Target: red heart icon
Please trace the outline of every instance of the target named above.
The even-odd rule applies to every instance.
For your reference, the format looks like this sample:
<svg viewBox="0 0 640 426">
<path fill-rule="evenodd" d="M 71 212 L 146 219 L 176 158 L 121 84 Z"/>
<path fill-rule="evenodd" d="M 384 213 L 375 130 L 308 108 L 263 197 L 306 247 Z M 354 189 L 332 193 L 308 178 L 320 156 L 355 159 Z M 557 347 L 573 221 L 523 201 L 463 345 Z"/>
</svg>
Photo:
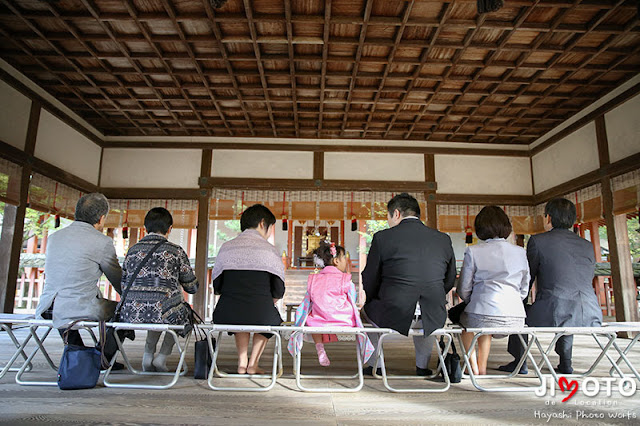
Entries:
<svg viewBox="0 0 640 426">
<path fill-rule="evenodd" d="M 579 386 L 577 381 L 573 379 L 570 383 L 566 377 L 560 377 L 559 381 L 559 385 L 562 392 L 569 391 L 570 391 L 570 394 L 561 401 L 565 402 L 574 396 L 574 395 L 577 391 Z"/>
</svg>

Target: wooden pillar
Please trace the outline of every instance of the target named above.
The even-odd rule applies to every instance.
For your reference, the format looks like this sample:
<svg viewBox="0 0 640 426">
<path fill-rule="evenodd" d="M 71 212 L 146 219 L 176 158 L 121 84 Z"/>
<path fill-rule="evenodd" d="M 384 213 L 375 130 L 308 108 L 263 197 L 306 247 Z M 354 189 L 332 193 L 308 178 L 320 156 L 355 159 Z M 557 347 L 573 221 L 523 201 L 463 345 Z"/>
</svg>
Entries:
<svg viewBox="0 0 640 426">
<path fill-rule="evenodd" d="M 193 308 L 197 312 L 204 318 L 206 313 L 208 283 L 208 253 L 210 200 L 211 192 L 209 189 L 201 189 L 198 201 L 197 235 L 196 242 L 196 264 L 195 273 L 200 285 L 198 292 L 194 295 L 193 304 Z M 206 178 L 211 177 L 212 155 L 212 149 L 204 149 L 202 152 L 201 173 L 201 177 Z"/>
<path fill-rule="evenodd" d="M 635 322 L 639 321 L 638 309 L 636 297 L 637 292 L 631 263 L 626 221 L 626 215 L 613 215 L 613 194 L 610 177 L 606 176 L 601 181 L 604 216 L 606 224 L 609 247 L 609 260 L 611 267 L 611 282 L 613 288 L 616 320 L 621 322 L 626 321 Z M 609 164 L 608 142 L 604 117 L 600 116 L 595 120 L 600 162 L 601 167 Z"/>
<path fill-rule="evenodd" d="M 31 164 L 23 164 L 20 177 L 19 188 L 19 201 L 18 206 L 8 209 L 14 224 L 11 239 L 11 246 L 9 256 L 9 260 L 6 277 L 6 281 L 0 280 L 0 305 L 5 313 L 12 313 L 14 309 L 14 303 L 19 269 L 20 257 L 23 241 L 24 224 L 31 174 Z M 35 145 L 41 109 L 39 102 L 32 102 L 29 119 L 25 147 L 25 152 L 28 156 L 32 156 L 35 150 Z"/>
<path fill-rule="evenodd" d="M 597 220 L 584 225 L 589 227 L 591 237 L 591 241 L 593 245 L 595 258 L 596 262 L 602 262 L 601 247 L 599 232 L 599 226 Z M 607 306 L 607 297 L 605 288 L 604 283 L 604 277 L 600 276 L 594 276 L 593 281 L 593 286 L 599 301 L 600 306 Z"/>
<path fill-rule="evenodd" d="M 426 210 L 426 225 L 434 229 L 437 229 L 437 215 L 436 192 L 435 174 L 434 155 L 432 154 L 424 154 L 425 168 L 425 181 L 430 183 L 434 186 L 426 191 L 425 190 Z"/>
</svg>

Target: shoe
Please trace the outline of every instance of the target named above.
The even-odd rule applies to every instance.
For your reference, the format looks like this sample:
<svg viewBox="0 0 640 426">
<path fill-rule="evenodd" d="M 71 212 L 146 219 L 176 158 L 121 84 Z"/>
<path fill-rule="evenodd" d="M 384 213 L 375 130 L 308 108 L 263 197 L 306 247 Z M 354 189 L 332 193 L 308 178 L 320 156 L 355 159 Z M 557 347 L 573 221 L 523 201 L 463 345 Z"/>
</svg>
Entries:
<svg viewBox="0 0 640 426">
<path fill-rule="evenodd" d="M 562 365 L 558 365 L 555 369 L 556 372 L 562 374 L 573 374 L 574 371 L 572 367 L 571 366 L 565 367 L 560 366 Z"/>
<path fill-rule="evenodd" d="M 149 352 L 145 352 L 143 353 L 142 364 L 142 368 L 144 372 L 150 372 L 155 371 L 155 367 L 153 365 L 154 354 Z"/>
<path fill-rule="evenodd" d="M 116 361 L 111 369 L 111 371 L 115 371 L 124 370 L 125 368 L 124 364 L 117 362 Z M 104 368 L 104 370 L 101 366 L 101 372 L 105 372 L 108 368 Z"/>
<path fill-rule="evenodd" d="M 324 346 L 322 343 L 318 343 L 315 345 L 320 365 L 326 367 L 330 365 L 330 361 L 328 357 L 324 348 Z"/>
<path fill-rule="evenodd" d="M 419 376 L 429 376 L 433 375 L 433 373 L 431 369 L 425 368 L 424 369 L 416 366 L 416 375 Z"/>
<path fill-rule="evenodd" d="M 159 353 L 154 358 L 152 364 L 155 368 L 155 371 L 160 372 L 168 372 L 168 369 L 166 365 L 166 360 L 167 356 L 163 354 Z"/>
<path fill-rule="evenodd" d="M 497 367 L 499 371 L 509 372 L 509 373 L 513 372 L 516 367 L 518 363 L 517 361 L 513 361 L 508 364 Z M 528 374 L 528 368 L 526 362 L 525 362 L 520 369 L 519 373 L 518 374 L 524 375 Z"/>
<path fill-rule="evenodd" d="M 372 366 L 368 366 L 364 368 L 363 369 L 363 375 L 373 377 L 373 368 Z M 376 374 L 380 376 L 381 374 L 382 376 L 382 371 L 380 367 L 376 370 Z"/>
</svg>

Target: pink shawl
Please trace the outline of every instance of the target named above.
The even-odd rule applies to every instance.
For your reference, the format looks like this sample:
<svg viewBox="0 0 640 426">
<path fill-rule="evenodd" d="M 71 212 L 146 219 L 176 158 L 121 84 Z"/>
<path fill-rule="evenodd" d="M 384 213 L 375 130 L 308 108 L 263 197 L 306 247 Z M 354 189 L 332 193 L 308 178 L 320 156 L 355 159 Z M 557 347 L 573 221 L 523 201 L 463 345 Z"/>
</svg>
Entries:
<svg viewBox="0 0 640 426">
<path fill-rule="evenodd" d="M 227 242 L 222 245 L 216 258 L 212 273 L 212 280 L 214 280 L 226 270 L 240 270 L 265 271 L 275 275 L 285 281 L 284 266 L 276 248 L 263 238 L 257 230 L 253 229 L 247 229 L 235 238 Z"/>
</svg>

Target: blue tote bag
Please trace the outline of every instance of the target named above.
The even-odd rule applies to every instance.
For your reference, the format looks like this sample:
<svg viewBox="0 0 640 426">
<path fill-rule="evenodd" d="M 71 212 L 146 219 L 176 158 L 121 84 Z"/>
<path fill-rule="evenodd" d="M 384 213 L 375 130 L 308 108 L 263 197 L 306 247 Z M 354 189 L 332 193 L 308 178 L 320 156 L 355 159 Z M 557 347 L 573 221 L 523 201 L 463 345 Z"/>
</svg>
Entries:
<svg viewBox="0 0 640 426">
<path fill-rule="evenodd" d="M 100 374 L 102 353 L 98 348 L 73 345 L 68 344 L 66 331 L 64 335 L 65 346 L 59 366 L 58 371 L 58 387 L 63 390 L 84 389 L 95 388 Z M 76 321 L 67 329 L 71 329 L 75 325 Z"/>
</svg>

